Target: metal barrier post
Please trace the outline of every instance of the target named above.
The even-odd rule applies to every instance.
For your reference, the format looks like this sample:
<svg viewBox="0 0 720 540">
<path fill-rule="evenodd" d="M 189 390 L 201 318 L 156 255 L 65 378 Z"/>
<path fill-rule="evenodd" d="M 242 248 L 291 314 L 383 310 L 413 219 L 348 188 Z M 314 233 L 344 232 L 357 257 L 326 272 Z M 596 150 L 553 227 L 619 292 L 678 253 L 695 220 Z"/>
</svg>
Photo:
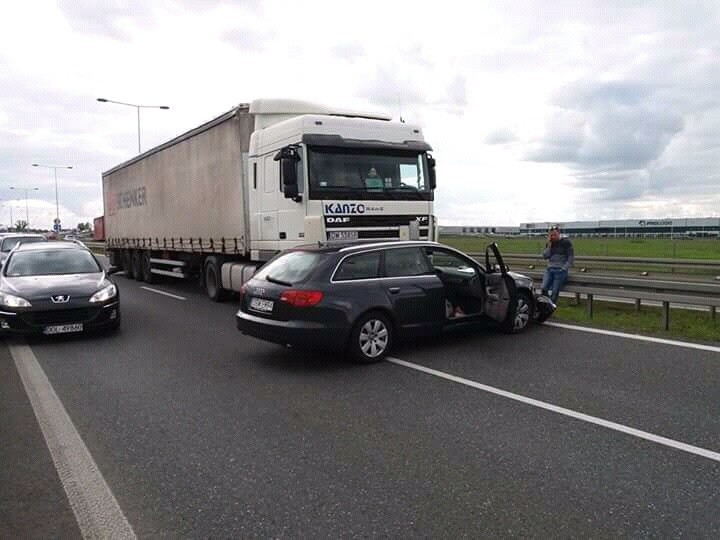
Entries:
<svg viewBox="0 0 720 540">
<path fill-rule="evenodd" d="M 641 299 L 639 298 L 635 300 L 635 311 L 638 312 L 640 311 L 641 307 Z"/>
<path fill-rule="evenodd" d="M 593 294 L 589 293 L 585 296 L 587 296 L 586 305 L 586 315 L 590 318 L 592 318 L 593 310 Z"/>
<path fill-rule="evenodd" d="M 662 301 L 662 326 L 665 331 L 669 331 L 670 319 L 670 309 L 669 311 L 670 302 L 666 301 Z"/>
</svg>

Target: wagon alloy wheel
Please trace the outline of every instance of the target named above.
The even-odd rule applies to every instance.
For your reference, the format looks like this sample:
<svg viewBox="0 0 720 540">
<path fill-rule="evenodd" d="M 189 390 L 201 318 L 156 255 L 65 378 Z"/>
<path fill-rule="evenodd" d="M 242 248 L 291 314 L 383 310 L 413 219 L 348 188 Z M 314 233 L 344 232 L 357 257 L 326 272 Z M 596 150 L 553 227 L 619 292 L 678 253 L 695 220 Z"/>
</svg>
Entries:
<svg viewBox="0 0 720 540">
<path fill-rule="evenodd" d="M 530 319 L 530 306 L 525 297 L 522 295 L 518 297 L 516 309 L 515 316 L 513 323 L 514 329 L 517 332 L 521 331 L 527 326 Z"/>
<path fill-rule="evenodd" d="M 364 363 L 370 363 L 382 360 L 388 352 L 392 343 L 392 327 L 389 320 L 381 313 L 376 312 L 367 314 L 360 319 L 354 328 L 351 344 L 351 353 L 355 360 Z"/>
<path fill-rule="evenodd" d="M 533 317 L 533 312 L 534 308 L 530 295 L 524 291 L 519 291 L 515 301 L 508 311 L 507 317 L 502 326 L 503 332 L 515 334 L 523 332 L 528 326 Z"/>
<path fill-rule="evenodd" d="M 389 334 L 387 328 L 382 321 L 375 319 L 369 321 L 363 325 L 360 332 L 359 341 L 360 346 L 364 354 L 371 358 L 375 358 L 383 353 L 387 347 Z"/>
</svg>

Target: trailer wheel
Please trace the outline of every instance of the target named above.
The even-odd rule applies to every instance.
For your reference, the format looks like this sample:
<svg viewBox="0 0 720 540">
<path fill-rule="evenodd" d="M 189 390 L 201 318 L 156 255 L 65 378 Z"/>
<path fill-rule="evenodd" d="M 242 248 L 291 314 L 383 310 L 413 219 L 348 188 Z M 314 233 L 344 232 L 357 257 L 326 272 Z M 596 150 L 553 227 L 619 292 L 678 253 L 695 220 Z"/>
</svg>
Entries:
<svg viewBox="0 0 720 540">
<path fill-rule="evenodd" d="M 142 256 L 140 250 L 132 250 L 132 267 L 133 279 L 140 281 L 142 281 L 143 277 L 142 270 Z"/>
<path fill-rule="evenodd" d="M 155 275 L 151 271 L 151 251 L 143 251 L 141 257 L 142 273 L 142 277 L 143 281 L 149 284 L 153 283 L 155 280 Z"/>
<path fill-rule="evenodd" d="M 221 265 L 218 257 L 211 256 L 206 259 L 205 265 L 204 278 L 206 290 L 208 295 L 213 301 L 220 302 L 224 301 L 227 297 L 226 292 L 222 287 L 220 268 Z"/>
<path fill-rule="evenodd" d="M 125 270 L 127 278 L 131 279 L 135 279 L 133 264 L 133 259 L 131 250 L 124 250 L 122 255 L 123 261 L 123 266 Z"/>
</svg>

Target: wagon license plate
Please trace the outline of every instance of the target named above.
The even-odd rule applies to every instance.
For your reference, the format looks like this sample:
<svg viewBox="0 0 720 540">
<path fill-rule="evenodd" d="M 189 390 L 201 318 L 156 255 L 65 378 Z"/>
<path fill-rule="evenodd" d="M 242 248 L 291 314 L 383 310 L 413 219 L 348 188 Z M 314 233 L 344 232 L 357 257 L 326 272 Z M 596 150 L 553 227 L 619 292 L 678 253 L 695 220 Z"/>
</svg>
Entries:
<svg viewBox="0 0 720 540">
<path fill-rule="evenodd" d="M 69 324 L 48 326 L 44 328 L 43 333 L 47 335 L 62 334 L 66 333 L 81 332 L 83 331 L 83 323 L 76 323 L 74 324 Z"/>
<path fill-rule="evenodd" d="M 254 310 L 267 313 L 272 312 L 274 305 L 274 301 L 264 299 L 255 297 L 250 300 L 249 308 Z"/>
</svg>

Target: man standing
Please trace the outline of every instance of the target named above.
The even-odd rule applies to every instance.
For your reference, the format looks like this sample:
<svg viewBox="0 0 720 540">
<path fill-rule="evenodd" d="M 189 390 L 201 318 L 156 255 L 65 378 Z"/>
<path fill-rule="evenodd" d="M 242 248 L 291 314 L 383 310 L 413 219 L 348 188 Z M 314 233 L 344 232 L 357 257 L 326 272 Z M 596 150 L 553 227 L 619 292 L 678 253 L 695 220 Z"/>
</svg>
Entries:
<svg viewBox="0 0 720 540">
<path fill-rule="evenodd" d="M 556 303 L 560 292 L 568 278 L 569 270 L 574 261 L 574 249 L 571 241 L 567 238 L 561 238 L 560 231 L 558 226 L 553 226 L 550 230 L 547 244 L 542 256 L 549 260 L 547 269 L 545 271 L 542 286 L 542 294 L 547 295 L 550 289 L 552 292 L 550 297 L 553 303 Z"/>
</svg>

